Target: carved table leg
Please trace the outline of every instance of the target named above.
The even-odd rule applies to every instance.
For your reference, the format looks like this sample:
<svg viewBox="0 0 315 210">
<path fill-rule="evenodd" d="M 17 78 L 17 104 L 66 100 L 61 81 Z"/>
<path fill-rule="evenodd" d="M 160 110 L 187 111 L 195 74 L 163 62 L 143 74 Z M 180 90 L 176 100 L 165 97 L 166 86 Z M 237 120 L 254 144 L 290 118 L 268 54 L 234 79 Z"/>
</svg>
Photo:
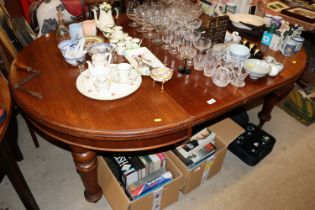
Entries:
<svg viewBox="0 0 315 210">
<path fill-rule="evenodd" d="M 259 120 L 260 118 L 260 122 L 258 126 L 261 128 L 264 124 L 266 122 L 270 120 L 271 118 L 271 113 L 275 104 L 283 97 L 289 93 L 292 89 L 293 88 L 293 84 L 290 84 L 275 92 L 269 94 L 265 96 L 263 105 L 262 109 L 258 114 Z"/>
<path fill-rule="evenodd" d="M 97 202 L 102 196 L 102 191 L 99 185 L 98 186 L 97 175 L 97 162 L 96 153 L 93 151 L 87 150 L 79 147 L 73 146 L 71 146 L 72 154 L 76 169 L 80 176 L 82 181 L 85 188 L 84 194 L 87 201 L 92 202 Z"/>
</svg>

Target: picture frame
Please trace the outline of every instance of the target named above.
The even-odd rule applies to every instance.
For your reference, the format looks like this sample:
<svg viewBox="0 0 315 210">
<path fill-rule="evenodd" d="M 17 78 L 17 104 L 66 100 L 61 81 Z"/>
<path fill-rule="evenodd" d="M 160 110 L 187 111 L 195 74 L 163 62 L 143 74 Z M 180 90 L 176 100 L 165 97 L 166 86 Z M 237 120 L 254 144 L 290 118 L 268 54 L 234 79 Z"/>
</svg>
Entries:
<svg viewBox="0 0 315 210">
<path fill-rule="evenodd" d="M 275 12 L 281 12 L 282 10 L 287 9 L 290 7 L 284 3 L 280 1 L 273 1 L 268 3 L 267 3 L 266 7 L 271 10 Z"/>
<path fill-rule="evenodd" d="M 286 9 L 281 11 L 282 14 L 299 19 L 305 22 L 311 23 L 315 23 L 315 11 L 302 7 L 291 7 L 293 8 Z"/>
</svg>

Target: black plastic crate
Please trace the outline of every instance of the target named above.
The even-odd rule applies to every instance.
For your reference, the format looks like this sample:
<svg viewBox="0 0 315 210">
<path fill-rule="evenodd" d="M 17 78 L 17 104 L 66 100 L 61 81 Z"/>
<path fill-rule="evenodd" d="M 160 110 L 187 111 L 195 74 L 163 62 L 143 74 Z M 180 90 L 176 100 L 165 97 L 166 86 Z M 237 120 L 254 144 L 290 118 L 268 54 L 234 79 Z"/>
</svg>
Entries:
<svg viewBox="0 0 315 210">
<path fill-rule="evenodd" d="M 255 165 L 271 152 L 274 145 L 276 141 L 275 138 L 255 125 L 250 123 L 244 127 L 246 131 L 238 137 L 229 145 L 228 149 L 234 154 L 247 164 L 251 166 Z"/>
</svg>

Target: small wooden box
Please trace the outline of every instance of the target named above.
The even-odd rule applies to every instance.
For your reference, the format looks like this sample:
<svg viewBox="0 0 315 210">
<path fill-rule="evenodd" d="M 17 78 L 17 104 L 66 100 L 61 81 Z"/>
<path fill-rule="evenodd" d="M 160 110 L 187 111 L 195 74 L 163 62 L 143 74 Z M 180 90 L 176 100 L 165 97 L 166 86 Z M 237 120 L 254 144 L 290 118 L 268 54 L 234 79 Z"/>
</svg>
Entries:
<svg viewBox="0 0 315 210">
<path fill-rule="evenodd" d="M 213 44 L 218 43 L 222 43 L 224 42 L 225 34 L 229 24 L 229 18 L 227 15 L 216 17 L 209 16 L 205 14 L 204 14 L 200 17 L 202 21 L 202 27 L 206 32 L 206 36 L 208 36 L 211 40 Z"/>
</svg>

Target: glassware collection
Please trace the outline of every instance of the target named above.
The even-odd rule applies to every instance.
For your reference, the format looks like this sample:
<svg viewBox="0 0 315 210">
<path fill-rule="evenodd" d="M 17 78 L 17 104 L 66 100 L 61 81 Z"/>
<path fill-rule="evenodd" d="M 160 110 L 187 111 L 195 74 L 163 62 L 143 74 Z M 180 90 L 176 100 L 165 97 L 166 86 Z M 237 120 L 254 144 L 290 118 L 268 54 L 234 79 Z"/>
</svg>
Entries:
<svg viewBox="0 0 315 210">
<path fill-rule="evenodd" d="M 238 32 L 226 32 L 224 39 L 225 43 L 212 43 L 212 39 L 205 30 L 202 16 L 205 11 L 203 3 L 197 4 L 187 0 L 162 0 L 154 1 L 146 0 L 142 1 L 130 0 L 126 6 L 126 15 L 130 20 L 128 26 L 139 32 L 146 41 L 158 46 L 166 52 L 176 57 L 183 64 L 177 69 L 180 74 L 190 74 L 194 71 L 202 71 L 205 77 L 211 77 L 213 84 L 219 87 L 224 87 L 230 84 L 239 88 L 244 87 L 246 76 L 256 79 L 264 75 L 276 76 L 283 68 L 278 62 L 254 61 L 263 59 L 263 54 L 256 44 L 241 38 Z M 81 74 L 85 69 L 85 56 L 87 52 L 93 58 L 95 54 L 117 54 L 121 56 L 125 56 L 135 70 L 142 76 L 150 76 L 155 81 L 162 82 L 162 90 L 164 82 L 170 80 L 173 74 L 174 65 L 168 68 L 166 62 L 162 63 L 153 55 L 148 56 L 140 50 L 132 51 L 141 48 L 142 39 L 128 35 L 121 26 L 116 25 L 111 5 L 105 2 L 98 7 L 94 9 L 94 20 L 86 20 L 80 23 L 73 23 L 69 25 L 69 30 L 63 23 L 62 18 L 59 14 L 59 25 L 57 31 L 57 37 L 60 42 L 58 46 L 67 62 L 71 65 L 79 67 Z M 101 66 L 96 64 L 92 58 L 92 62 L 88 61 L 89 65 L 87 70 L 95 77 L 95 81 L 104 81 L 107 91 L 109 91 L 112 83 L 110 71 L 104 71 L 100 69 L 109 69 L 110 62 L 104 61 Z M 233 14 L 233 23 L 242 25 L 250 16 Z M 225 12 L 231 11 L 234 13 L 240 9 L 234 8 L 240 6 L 233 1 L 227 1 Z M 98 28 L 109 41 L 109 43 L 103 43 L 103 38 L 96 36 Z M 261 23 L 262 18 L 255 16 L 254 21 Z M 212 5 L 214 11 L 220 2 Z M 250 57 L 254 62 L 246 62 Z M 116 19 L 120 12 L 116 11 Z M 72 39 L 66 39 L 67 34 Z M 93 74 L 93 72 L 100 72 L 100 74 Z M 267 18 L 263 20 L 268 23 Z M 144 52 L 150 51 L 146 48 Z M 260 70 L 264 72 L 254 72 Z"/>
</svg>

